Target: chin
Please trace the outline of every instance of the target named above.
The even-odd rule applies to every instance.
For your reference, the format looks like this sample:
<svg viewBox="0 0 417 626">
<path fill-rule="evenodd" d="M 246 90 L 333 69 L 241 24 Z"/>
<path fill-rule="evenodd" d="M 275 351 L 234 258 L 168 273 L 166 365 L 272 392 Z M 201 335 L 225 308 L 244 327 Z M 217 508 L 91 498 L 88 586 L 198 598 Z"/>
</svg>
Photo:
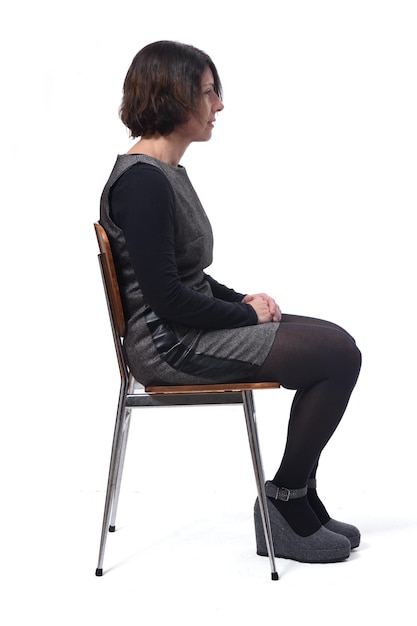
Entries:
<svg viewBox="0 0 417 626">
<path fill-rule="evenodd" d="M 196 138 L 194 141 L 199 143 L 206 142 L 210 140 L 212 136 L 211 132 L 210 134 L 207 135 L 203 137 Z"/>
</svg>

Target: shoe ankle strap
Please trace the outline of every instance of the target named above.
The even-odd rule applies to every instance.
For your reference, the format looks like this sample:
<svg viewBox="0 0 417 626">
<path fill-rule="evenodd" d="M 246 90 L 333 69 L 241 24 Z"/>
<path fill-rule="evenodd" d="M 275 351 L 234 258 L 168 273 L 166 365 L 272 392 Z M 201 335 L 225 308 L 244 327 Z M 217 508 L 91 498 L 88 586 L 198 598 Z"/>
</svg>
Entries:
<svg viewBox="0 0 417 626">
<path fill-rule="evenodd" d="M 278 487 L 271 482 L 267 482 L 265 486 L 266 496 L 282 501 L 286 501 L 303 497 L 307 494 L 307 486 L 299 489 L 290 489 L 283 487 Z"/>
<path fill-rule="evenodd" d="M 317 485 L 317 482 L 315 478 L 311 478 L 313 479 L 308 479 L 307 486 L 310 489 L 316 489 Z"/>
</svg>

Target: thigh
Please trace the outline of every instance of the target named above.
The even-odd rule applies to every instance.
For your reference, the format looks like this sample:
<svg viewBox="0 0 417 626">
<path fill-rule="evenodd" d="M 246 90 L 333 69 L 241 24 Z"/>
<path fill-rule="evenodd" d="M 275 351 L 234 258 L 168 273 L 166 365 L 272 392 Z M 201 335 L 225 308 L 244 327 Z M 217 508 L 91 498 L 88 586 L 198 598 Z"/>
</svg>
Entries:
<svg viewBox="0 0 417 626">
<path fill-rule="evenodd" d="M 285 388 L 298 389 L 306 388 L 320 381 L 333 376 L 346 354 L 353 350 L 357 350 L 351 337 L 341 328 L 334 324 L 312 318 L 302 318 L 285 315 L 280 324 L 272 349 L 257 375 L 257 380 L 270 381 L 279 381 Z"/>
</svg>

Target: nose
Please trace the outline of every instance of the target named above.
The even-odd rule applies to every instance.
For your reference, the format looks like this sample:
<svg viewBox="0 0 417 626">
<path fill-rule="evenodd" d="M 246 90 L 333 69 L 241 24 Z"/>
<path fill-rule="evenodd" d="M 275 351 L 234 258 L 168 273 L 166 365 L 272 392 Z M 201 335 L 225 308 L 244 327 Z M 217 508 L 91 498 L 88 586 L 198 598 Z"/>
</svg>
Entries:
<svg viewBox="0 0 417 626">
<path fill-rule="evenodd" d="M 217 96 L 217 100 L 215 104 L 214 105 L 213 109 L 215 112 L 219 112 L 223 110 L 224 109 L 224 105 L 222 101 L 219 96 Z"/>
</svg>

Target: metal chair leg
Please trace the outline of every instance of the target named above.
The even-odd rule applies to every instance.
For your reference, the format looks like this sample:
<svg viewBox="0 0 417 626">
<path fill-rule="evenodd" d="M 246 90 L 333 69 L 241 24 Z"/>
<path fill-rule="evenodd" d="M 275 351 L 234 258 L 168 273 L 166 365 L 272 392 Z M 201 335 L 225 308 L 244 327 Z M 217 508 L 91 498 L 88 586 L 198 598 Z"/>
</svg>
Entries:
<svg viewBox="0 0 417 626">
<path fill-rule="evenodd" d="M 131 408 L 125 408 L 125 411 L 123 423 L 123 431 L 120 456 L 117 469 L 116 483 L 111 512 L 111 518 L 109 528 L 108 527 L 109 532 L 114 532 L 116 525 L 116 518 L 118 507 L 119 498 L 125 460 L 130 424 Z M 135 384 L 135 380 L 130 374 L 129 378 L 127 394 L 133 393 Z"/>
<path fill-rule="evenodd" d="M 271 569 L 271 580 L 278 580 L 279 576 L 276 570 L 272 534 L 267 504 L 267 500 L 265 490 L 265 482 L 258 437 L 253 392 L 244 390 L 242 393 L 246 423 L 256 482 L 261 515 Z"/>
<path fill-rule="evenodd" d="M 123 379 L 120 388 L 115 427 L 114 431 L 111 455 L 106 494 L 100 545 L 98 563 L 96 570 L 96 576 L 102 576 L 103 572 L 103 563 L 108 531 L 110 527 L 110 521 L 115 500 L 116 487 L 118 476 L 121 478 L 120 465 L 122 458 L 122 453 L 125 436 L 124 423 L 125 425 L 125 411 L 127 384 Z"/>
<path fill-rule="evenodd" d="M 116 519 L 121 486 L 122 479 L 125 459 L 128 439 L 130 425 L 131 409 L 125 409 L 125 414 L 122 427 L 120 457 L 117 469 L 117 474 L 115 480 L 115 487 L 112 506 L 111 509 L 111 515 L 110 524 L 108 530 L 110 532 L 115 532 L 116 526 Z"/>
</svg>

